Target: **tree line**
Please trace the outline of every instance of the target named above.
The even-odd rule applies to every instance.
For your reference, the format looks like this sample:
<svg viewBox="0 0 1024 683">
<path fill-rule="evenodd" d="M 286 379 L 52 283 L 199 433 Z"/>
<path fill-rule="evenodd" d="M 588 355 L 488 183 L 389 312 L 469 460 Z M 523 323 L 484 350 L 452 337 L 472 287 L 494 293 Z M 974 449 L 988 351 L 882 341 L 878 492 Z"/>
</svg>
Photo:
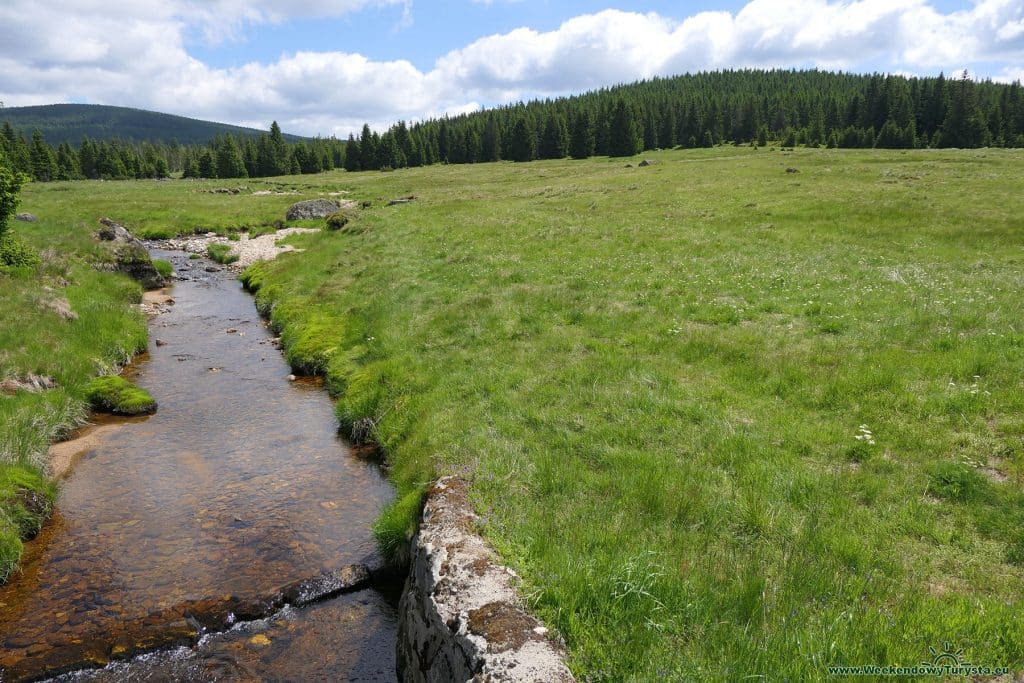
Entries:
<svg viewBox="0 0 1024 683">
<path fill-rule="evenodd" d="M 275 120 L 268 134 L 257 136 L 237 136 L 227 133 L 218 136 L 205 145 L 182 145 L 173 139 L 166 143 L 137 143 L 119 140 L 95 141 L 85 136 L 77 148 L 66 142 L 55 147 L 47 144 L 38 128 L 28 140 L 7 122 L 0 126 L 0 166 L 42 182 L 59 180 L 94 179 L 120 180 L 169 177 L 173 173 L 192 178 L 231 178 L 262 177 L 318 172 L 342 166 L 345 144 L 334 138 L 317 138 L 309 141 L 287 142 Z"/>
<path fill-rule="evenodd" d="M 882 74 L 862 75 L 816 71 L 764 70 L 730 70 L 662 78 L 603 89 L 578 96 L 533 101 L 409 125 L 401 120 L 381 135 L 364 126 L 360 134 L 348 137 L 344 166 L 350 172 L 442 163 L 470 163 L 503 160 L 526 161 L 567 157 L 628 156 L 656 148 L 705 147 L 728 143 L 737 144 L 856 148 L 1024 147 L 1024 95 L 1019 82 L 1007 85 L 961 77 L 911 78 Z"/>
<path fill-rule="evenodd" d="M 0 163 L 40 181 L 85 178 L 160 178 L 179 172 L 183 177 L 222 178 L 262 177 L 317 172 L 342 167 L 350 171 L 390 169 L 433 164 L 635 155 L 648 149 L 736 144 L 854 148 L 1024 147 L 1024 95 L 1020 82 L 1001 84 L 961 77 L 912 78 L 883 74 L 859 75 L 811 70 L 727 70 L 661 78 L 597 90 L 578 96 L 537 100 L 411 124 L 400 121 L 381 134 L 366 126 L 343 142 L 331 137 L 288 143 L 275 121 L 266 135 L 239 137 L 226 132 L 204 145 L 83 140 L 77 149 L 66 143 L 51 148 L 36 129 L 28 141 L 6 122 L 0 129 Z"/>
</svg>

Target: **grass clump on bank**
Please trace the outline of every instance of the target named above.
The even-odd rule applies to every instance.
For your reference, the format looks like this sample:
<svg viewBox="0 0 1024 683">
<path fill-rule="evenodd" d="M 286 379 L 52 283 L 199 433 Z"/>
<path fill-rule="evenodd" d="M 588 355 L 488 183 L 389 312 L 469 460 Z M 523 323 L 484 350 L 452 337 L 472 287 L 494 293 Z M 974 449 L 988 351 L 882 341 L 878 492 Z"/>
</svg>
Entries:
<svg viewBox="0 0 1024 683">
<path fill-rule="evenodd" d="M 226 265 L 238 261 L 240 257 L 237 253 L 232 253 L 232 246 L 228 244 L 215 243 L 209 245 L 207 252 L 209 258 L 215 262 Z"/>
<path fill-rule="evenodd" d="M 164 259 L 153 259 L 152 262 L 154 267 L 160 275 L 160 276 L 166 280 L 170 279 L 173 273 L 173 265 L 168 261 Z"/>
<path fill-rule="evenodd" d="M 27 465 L 0 465 L 0 583 L 5 582 L 20 558 L 23 550 L 22 540 L 34 537 L 51 514 L 56 496 L 56 489 L 38 470 Z"/>
<path fill-rule="evenodd" d="M 1020 385 L 1024 271 L 1023 199 L 1008 189 L 1022 160 L 1019 151 L 765 151 L 723 148 L 647 154 L 658 163 L 643 169 L 604 159 L 417 169 L 346 179 L 358 196 L 419 196 L 417 203 L 364 212 L 365 233 L 302 236 L 304 251 L 248 271 L 260 306 L 283 332 L 286 349 L 314 328 L 343 426 L 368 432 L 382 444 L 400 497 L 378 520 L 378 534 L 387 547 L 400 547 L 419 511 L 419 492 L 438 473 L 466 475 L 487 538 L 521 575 L 532 606 L 567 639 L 574 670 L 589 680 L 743 679 L 825 680 L 829 664 L 917 663 L 945 640 L 964 650 L 964 660 L 1024 670 L 1024 629 L 1019 627 L 1024 585 L 1024 390 Z"/>
<path fill-rule="evenodd" d="M 157 403 L 149 393 L 119 376 L 111 375 L 92 379 L 85 387 L 85 395 L 93 410 L 126 416 L 131 416 L 151 414 L 157 410 Z"/>
</svg>

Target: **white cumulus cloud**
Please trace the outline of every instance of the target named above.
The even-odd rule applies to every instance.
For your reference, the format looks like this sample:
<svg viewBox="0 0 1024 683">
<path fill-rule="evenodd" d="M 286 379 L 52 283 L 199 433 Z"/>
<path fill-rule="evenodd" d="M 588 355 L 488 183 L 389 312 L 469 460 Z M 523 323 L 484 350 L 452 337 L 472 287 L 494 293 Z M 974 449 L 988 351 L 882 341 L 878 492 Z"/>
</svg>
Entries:
<svg viewBox="0 0 1024 683">
<path fill-rule="evenodd" d="M 412 0 L 66 0 L 59 4 L 38 0 L 5 0 L 0 7 L 0 100 L 9 106 L 68 101 L 85 101 L 132 106 L 263 127 L 276 118 L 288 132 L 342 136 L 368 122 L 380 128 L 396 120 L 470 111 L 485 103 L 500 103 L 532 96 L 550 96 L 652 77 L 707 69 L 753 67 L 803 67 L 921 73 L 964 68 L 1008 82 L 1024 76 L 1024 4 L 1019 0 L 978 0 L 967 9 L 943 14 L 926 0 L 752 0 L 737 12 L 707 11 L 684 17 L 612 10 L 572 17 L 554 30 L 543 32 L 526 27 L 481 38 L 439 57 L 426 72 L 404 60 L 377 61 L 349 52 L 295 51 L 268 63 L 255 62 L 232 68 L 214 68 L 189 54 L 185 37 L 198 30 L 209 41 L 240 39 L 246 25 L 283 23 L 295 18 L 340 16 L 387 4 L 403 7 L 406 25 L 412 21 Z"/>
</svg>

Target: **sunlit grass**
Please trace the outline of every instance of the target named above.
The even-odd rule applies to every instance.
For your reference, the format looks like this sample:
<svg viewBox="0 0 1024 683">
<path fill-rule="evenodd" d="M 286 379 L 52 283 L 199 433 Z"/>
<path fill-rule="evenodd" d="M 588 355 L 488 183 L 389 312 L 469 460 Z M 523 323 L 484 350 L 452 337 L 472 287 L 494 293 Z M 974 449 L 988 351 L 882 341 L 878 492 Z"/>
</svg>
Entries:
<svg viewBox="0 0 1024 683">
<path fill-rule="evenodd" d="M 1020 619 L 1024 572 L 1024 389 L 1023 384 L 1024 199 L 1017 188 L 1023 156 L 1017 151 L 778 151 L 722 148 L 646 154 L 655 165 L 638 169 L 635 159 L 506 163 L 250 181 L 250 190 L 295 191 L 297 195 L 211 195 L 215 182 L 39 184 L 27 188 L 24 207 L 45 219 L 62 216 L 60 226 L 85 254 L 96 217 L 107 215 L 146 235 L 273 228 L 292 201 L 326 195 L 374 203 L 354 218 L 360 228 L 292 237 L 304 250 L 247 272 L 261 310 L 272 316 L 297 371 L 326 373 L 342 426 L 381 443 L 400 496 L 376 524 L 380 540 L 396 556 L 409 534 L 423 486 L 436 474 L 460 473 L 472 480 L 471 494 L 488 539 L 521 575 L 530 604 L 567 640 L 572 665 L 584 680 L 810 680 L 826 678 L 828 664 L 913 664 L 930 658 L 928 648 L 949 640 L 973 663 L 1024 669 L 1024 631 Z M 80 320 L 37 328 L 13 311 L 0 329 L 3 366 L 82 378 L 138 347 L 136 332 L 103 335 L 122 314 L 136 286 L 76 265 L 68 296 Z M 12 404 L 60 415 L 45 425 L 67 422 L 81 403 L 65 389 L 0 401 L 4 440 L 17 453 L 36 452 L 49 433 L 5 412 Z M 88 325 L 93 342 L 56 361 L 50 342 L 72 344 L 66 331 Z M 38 290 L 17 295 L 0 310 L 26 311 Z M 389 208 L 383 200 L 410 195 L 418 200 Z M 31 238 L 43 249 L 52 232 Z"/>
<path fill-rule="evenodd" d="M 284 328 L 286 345 L 315 329 L 343 426 L 371 424 L 404 495 L 439 473 L 468 475 L 487 537 L 523 576 L 530 603 L 567 638 L 574 668 L 587 680 L 825 679 L 829 663 L 918 663 L 941 641 L 954 642 L 971 662 L 1024 668 L 1024 630 L 1020 623 L 1024 546 L 1024 389 L 1020 382 L 1024 270 L 1024 199 L 1012 189 L 1023 158 L 1014 152 L 875 152 L 722 149 L 651 154 L 653 167 L 624 168 L 628 160 L 463 166 L 339 177 L 354 199 L 417 195 L 414 204 L 363 211 L 361 235 L 323 233 L 294 240 L 306 250 L 250 272 L 261 305 Z M 397 507 L 384 516 L 378 530 L 389 545 L 405 532 Z"/>
</svg>

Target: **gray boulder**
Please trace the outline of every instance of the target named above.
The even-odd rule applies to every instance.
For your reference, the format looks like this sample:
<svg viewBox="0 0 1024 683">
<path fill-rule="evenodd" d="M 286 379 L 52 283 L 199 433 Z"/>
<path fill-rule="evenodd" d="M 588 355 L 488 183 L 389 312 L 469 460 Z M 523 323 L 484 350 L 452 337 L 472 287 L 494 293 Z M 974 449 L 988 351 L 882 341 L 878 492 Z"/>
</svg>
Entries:
<svg viewBox="0 0 1024 683">
<path fill-rule="evenodd" d="M 286 220 L 297 220 L 317 218 L 323 218 L 337 211 L 341 208 L 340 202 L 334 200 L 320 199 L 312 199 L 298 202 L 289 207 L 286 213 Z"/>
<path fill-rule="evenodd" d="M 33 223 L 38 221 L 38 217 L 30 213 L 25 212 L 23 213 L 17 213 L 14 218 L 19 221 L 28 222 Z"/>
<path fill-rule="evenodd" d="M 166 281 L 159 273 L 154 266 L 148 251 L 140 240 L 135 237 L 123 226 L 108 218 L 100 219 L 101 227 L 97 234 L 99 240 L 112 242 L 116 245 L 115 260 L 115 271 L 123 273 L 138 281 L 144 288 L 148 290 L 161 288 L 166 285 Z"/>
</svg>

